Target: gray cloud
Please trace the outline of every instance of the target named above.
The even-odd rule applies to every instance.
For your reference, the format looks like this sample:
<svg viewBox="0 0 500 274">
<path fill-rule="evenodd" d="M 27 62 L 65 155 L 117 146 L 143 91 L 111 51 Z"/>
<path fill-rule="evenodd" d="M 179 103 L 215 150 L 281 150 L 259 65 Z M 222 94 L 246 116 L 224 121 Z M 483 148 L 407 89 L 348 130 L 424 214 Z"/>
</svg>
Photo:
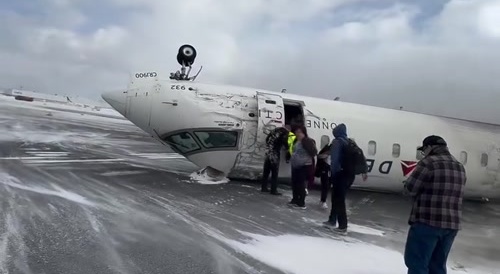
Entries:
<svg viewBox="0 0 500 274">
<path fill-rule="evenodd" d="M 314 0 L 304 4 L 299 1 L 212 1 L 108 0 L 99 2 L 113 12 L 107 19 L 95 18 L 81 6 L 88 2 L 55 0 L 44 0 L 43 13 L 25 15 L 7 10 L 0 12 L 0 87 L 22 86 L 50 93 L 76 94 L 97 98 L 102 91 L 126 87 L 129 72 L 141 70 L 156 70 L 166 74 L 177 69 L 175 55 L 179 46 L 185 43 L 192 43 L 199 50 L 196 64 L 205 66 L 199 81 L 218 82 L 279 90 L 286 87 L 289 92 L 326 98 L 341 96 L 342 100 L 386 107 L 404 106 L 405 109 L 500 123 L 500 111 L 496 108 L 500 99 L 500 50 L 500 17 L 496 16 L 500 11 L 500 0 L 476 1 L 455 0 L 447 2 L 441 11 L 428 16 L 423 13 L 426 9 L 414 4 L 378 4 L 374 1 L 344 0 Z M 96 26 L 95 22 L 113 22 L 112 17 L 118 23 Z M 370 8 L 357 9 L 365 4 Z M 54 13 L 58 16 L 42 16 Z"/>
</svg>

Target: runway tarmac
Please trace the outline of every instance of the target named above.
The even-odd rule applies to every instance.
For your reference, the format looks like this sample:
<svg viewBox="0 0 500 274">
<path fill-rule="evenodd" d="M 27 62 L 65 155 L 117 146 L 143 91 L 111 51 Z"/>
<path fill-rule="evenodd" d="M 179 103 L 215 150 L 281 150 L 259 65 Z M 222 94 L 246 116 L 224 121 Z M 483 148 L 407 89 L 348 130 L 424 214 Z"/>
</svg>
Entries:
<svg viewBox="0 0 500 274">
<path fill-rule="evenodd" d="M 0 96 L 0 144 L 0 273 L 299 273 L 406 273 L 402 253 L 405 241 L 410 203 L 406 198 L 394 195 L 354 191 L 349 193 L 348 207 L 351 232 L 346 236 L 335 235 L 318 225 L 326 220 L 329 212 L 318 209 L 319 193 L 312 190 L 306 200 L 307 210 L 290 209 L 285 205 L 291 197 L 290 189 L 282 185 L 283 197 L 260 193 L 258 183 L 232 181 L 221 184 L 209 184 L 189 177 L 198 168 L 179 155 L 155 141 L 129 122 L 118 117 L 84 114 L 36 102 L 23 102 Z M 459 234 L 448 261 L 449 273 L 500 273 L 500 204 L 465 203 L 464 228 Z"/>
</svg>

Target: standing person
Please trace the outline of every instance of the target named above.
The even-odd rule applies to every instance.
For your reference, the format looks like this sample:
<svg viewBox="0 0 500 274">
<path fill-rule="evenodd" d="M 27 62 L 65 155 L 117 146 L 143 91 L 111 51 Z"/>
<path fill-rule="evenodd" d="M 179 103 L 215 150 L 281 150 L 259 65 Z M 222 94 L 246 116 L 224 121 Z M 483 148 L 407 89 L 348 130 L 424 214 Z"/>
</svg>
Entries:
<svg viewBox="0 0 500 274">
<path fill-rule="evenodd" d="M 328 208 L 326 201 L 328 193 L 330 186 L 329 178 L 330 170 L 330 150 L 331 144 L 326 144 L 319 152 L 317 158 L 317 162 L 315 172 L 315 177 L 319 177 L 321 182 L 321 190 L 320 207 L 324 209 Z"/>
<path fill-rule="evenodd" d="M 295 129 L 295 134 L 297 138 L 297 142 L 295 145 L 293 153 L 290 160 L 292 168 L 292 187 L 293 197 L 289 205 L 297 207 L 302 209 L 306 209 L 305 202 L 306 190 L 306 186 L 310 172 L 313 157 L 315 157 L 317 153 L 316 147 L 312 139 L 308 137 L 306 129 L 304 126 L 300 126 Z"/>
<path fill-rule="evenodd" d="M 308 189 L 312 189 L 314 187 L 315 173 L 316 161 L 315 157 L 312 157 L 312 164 L 310 167 L 308 179 L 307 185 L 305 190 L 306 192 L 306 197 L 308 194 Z M 316 143 L 314 139 L 311 138 L 312 142 L 313 142 L 315 147 L 316 147 Z"/>
<path fill-rule="evenodd" d="M 294 133 L 295 130 L 302 125 L 301 118 L 297 116 L 291 119 L 290 125 L 287 125 L 289 130 L 287 142 L 288 146 L 288 149 L 286 155 L 286 163 L 289 163 L 290 161 L 291 156 L 293 153 L 294 148 L 297 141 L 296 135 Z"/>
<path fill-rule="evenodd" d="M 346 195 L 348 190 L 352 185 L 357 174 L 363 174 L 363 180 L 366 180 L 367 165 L 366 160 L 361 149 L 357 146 L 355 142 L 347 137 L 347 129 L 345 124 L 341 123 L 332 130 L 332 133 L 335 138 L 332 142 L 330 150 L 331 163 L 330 170 L 331 174 L 330 181 L 332 185 L 332 207 L 328 221 L 324 222 L 325 225 L 335 227 L 338 220 L 338 226 L 334 230 L 341 233 L 346 233 L 348 223 L 346 205 Z"/>
<path fill-rule="evenodd" d="M 451 155 L 444 139 L 438 136 L 433 135 L 424 138 L 422 146 L 417 149 L 423 152 L 424 157 L 417 165 L 405 184 L 405 192 L 413 197 L 413 205 L 409 220 L 410 227 L 405 248 L 404 258 L 409 274 L 421 274 L 425 273 L 440 274 L 447 273 L 446 262 L 455 238 L 461 228 L 462 208 L 462 203 L 466 179 L 466 173 L 463 165 Z"/>
<path fill-rule="evenodd" d="M 261 190 L 263 192 L 268 192 L 269 190 L 267 187 L 268 182 L 268 178 L 271 172 L 271 189 L 270 193 L 273 195 L 283 195 L 277 191 L 277 182 L 279 170 L 281 148 L 287 148 L 287 137 L 289 130 L 289 126 L 282 127 L 277 128 L 270 132 L 266 139 L 266 147 L 267 147 L 263 170 L 263 174 Z"/>
</svg>

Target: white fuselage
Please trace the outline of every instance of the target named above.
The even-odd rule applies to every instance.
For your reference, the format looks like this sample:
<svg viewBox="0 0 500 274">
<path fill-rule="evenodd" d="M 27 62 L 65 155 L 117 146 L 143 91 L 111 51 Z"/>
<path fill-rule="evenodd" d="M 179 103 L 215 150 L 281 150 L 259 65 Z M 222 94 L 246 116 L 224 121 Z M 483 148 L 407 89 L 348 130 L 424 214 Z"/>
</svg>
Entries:
<svg viewBox="0 0 500 274">
<path fill-rule="evenodd" d="M 363 182 L 357 177 L 354 186 L 375 190 L 402 192 L 403 182 L 419 159 L 417 148 L 427 135 L 440 135 L 446 140 L 452 154 L 465 165 L 467 175 L 466 196 L 472 198 L 500 198 L 500 126 L 362 105 L 263 90 L 222 85 L 205 84 L 187 81 L 164 80 L 157 78 L 134 79 L 126 91 L 105 93 L 103 97 L 109 104 L 137 126 L 159 141 L 168 145 L 201 168 L 210 167 L 225 173 L 229 178 L 244 179 L 257 179 L 262 173 L 264 159 L 266 134 L 274 127 L 284 125 L 291 116 L 300 112 L 304 118 L 309 136 L 315 139 L 319 150 L 332 140 L 331 128 L 340 123 L 346 124 L 349 137 L 354 138 L 367 157 L 370 172 L 368 181 Z M 290 177 L 291 169 L 282 156 L 279 176 L 283 178 Z"/>
</svg>

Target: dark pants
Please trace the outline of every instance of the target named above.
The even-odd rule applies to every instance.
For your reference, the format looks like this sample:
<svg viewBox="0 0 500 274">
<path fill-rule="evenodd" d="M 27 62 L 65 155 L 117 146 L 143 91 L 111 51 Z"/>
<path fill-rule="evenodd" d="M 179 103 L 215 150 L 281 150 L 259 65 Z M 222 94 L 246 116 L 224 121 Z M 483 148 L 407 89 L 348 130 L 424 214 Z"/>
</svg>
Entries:
<svg viewBox="0 0 500 274">
<path fill-rule="evenodd" d="M 329 222 L 336 224 L 338 220 L 338 227 L 341 229 L 346 229 L 348 224 L 346 208 L 346 195 L 348 190 L 354 181 L 355 175 L 346 173 L 341 171 L 336 173 L 332 179 L 333 184 L 332 189 L 332 207 L 329 218 Z"/>
<path fill-rule="evenodd" d="M 445 229 L 434 227 L 421 223 L 414 223 L 409 229 L 404 256 L 405 263 L 408 268 L 408 274 L 443 274 L 447 273 L 446 262 L 451 248 L 458 231 L 450 229 Z"/>
<path fill-rule="evenodd" d="M 292 191 L 293 197 L 291 202 L 299 206 L 305 206 L 305 199 L 306 193 L 305 191 L 307 182 L 309 177 L 311 165 L 307 165 L 306 166 L 294 167 L 292 169 Z"/>
<path fill-rule="evenodd" d="M 321 202 L 326 202 L 330 184 L 329 180 L 328 171 L 323 171 L 320 176 L 321 186 Z"/>
<path fill-rule="evenodd" d="M 314 183 L 315 175 L 314 177 L 315 171 L 315 159 L 313 158 L 312 160 L 313 164 L 309 166 L 309 172 L 307 184 L 307 188 L 309 189 L 313 189 L 314 187 Z"/>
<path fill-rule="evenodd" d="M 262 181 L 262 190 L 267 190 L 268 180 L 269 175 L 271 174 L 271 192 L 273 193 L 277 192 L 277 183 L 279 168 L 279 162 L 277 163 L 273 163 L 266 157 L 264 164 L 263 176 Z"/>
</svg>

